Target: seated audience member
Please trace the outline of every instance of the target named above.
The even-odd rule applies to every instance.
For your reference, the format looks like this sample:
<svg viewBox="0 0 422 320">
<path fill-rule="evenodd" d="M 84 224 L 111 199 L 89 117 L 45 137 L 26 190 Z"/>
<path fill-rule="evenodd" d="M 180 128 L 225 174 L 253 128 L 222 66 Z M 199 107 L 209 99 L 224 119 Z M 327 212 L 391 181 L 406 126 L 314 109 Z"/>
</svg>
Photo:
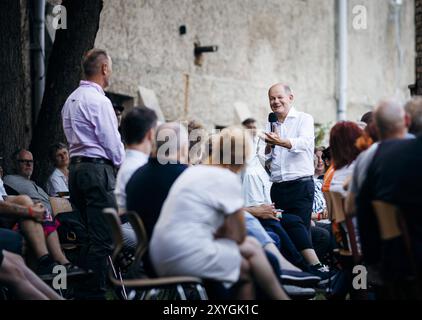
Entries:
<svg viewBox="0 0 422 320">
<path fill-rule="evenodd" d="M 137 169 L 145 165 L 148 161 L 152 149 L 155 132 L 155 128 L 157 123 L 157 117 L 154 111 L 145 107 L 137 107 L 128 112 L 122 121 L 121 128 L 122 137 L 126 145 L 126 154 L 125 159 L 117 175 L 115 193 L 119 211 L 121 215 L 122 224 L 122 228 L 125 246 L 131 248 L 136 247 L 136 236 L 132 228 L 125 215 L 127 202 L 126 187 L 128 182 Z"/>
<path fill-rule="evenodd" d="M 13 157 L 15 164 L 16 175 L 8 175 L 4 177 L 5 188 L 9 196 L 10 195 L 27 195 L 35 202 L 41 202 L 47 211 L 48 219 L 52 219 L 52 210 L 48 194 L 32 180 L 30 180 L 34 169 L 34 162 L 32 153 L 24 149 L 16 151 Z"/>
<path fill-rule="evenodd" d="M 345 207 L 348 214 L 354 214 L 355 208 L 355 197 L 358 193 L 366 178 L 368 171 L 368 169 L 376 153 L 379 143 L 378 141 L 385 141 L 391 139 L 402 139 L 406 137 L 407 131 L 407 121 L 405 112 L 403 107 L 394 101 L 382 101 L 376 108 L 374 112 L 374 121 L 365 131 L 364 135 L 358 141 L 358 147 L 363 151 L 356 160 L 353 172 L 353 177 L 351 181 Z M 361 141 L 363 140 L 370 140 L 367 142 Z M 374 128 L 376 132 L 373 132 Z"/>
<path fill-rule="evenodd" d="M 205 143 L 208 137 L 207 133 L 203 125 L 195 120 L 191 120 L 188 124 L 189 144 L 189 165 L 196 165 L 201 163 L 204 153 Z"/>
<path fill-rule="evenodd" d="M 314 154 L 314 162 L 315 170 L 314 179 L 315 187 L 313 208 L 312 219 L 316 221 L 319 221 L 327 218 L 327 211 L 325 199 L 322 192 L 322 187 L 323 179 L 325 172 L 325 167 L 323 159 L 322 160 L 324 148 L 320 148 L 316 148 Z"/>
<path fill-rule="evenodd" d="M 4 285 L 9 288 L 16 298 L 20 300 L 64 300 L 60 296 L 32 272 L 25 264 L 23 259 L 18 255 L 3 249 L 3 236 L 0 239 L 0 284 Z"/>
<path fill-rule="evenodd" d="M 116 115 L 117 120 L 118 122 L 118 124 L 119 130 L 121 125 L 124 109 L 125 109 L 123 105 L 115 103 L 113 103 L 113 108 Z"/>
<path fill-rule="evenodd" d="M 242 122 L 242 126 L 249 131 L 253 138 L 254 152 L 258 158 L 262 166 L 265 168 L 266 157 L 265 156 L 265 149 L 266 145 L 265 143 L 265 139 L 261 138 L 259 133 L 258 133 L 256 120 L 252 118 L 248 118 Z"/>
<path fill-rule="evenodd" d="M 54 144 L 50 149 L 50 160 L 54 165 L 55 169 L 48 179 L 46 185 L 46 190 L 49 196 L 54 197 L 60 196 L 61 193 L 68 194 L 69 190 L 68 186 L 69 166 L 70 161 L 68 149 L 66 145 L 62 143 Z"/>
<path fill-rule="evenodd" d="M 17 175 L 9 175 L 4 178 L 5 187 L 7 191 L 11 190 L 13 194 L 25 195 L 28 197 L 18 197 L 9 201 L 28 207 L 40 203 L 44 209 L 44 217 L 42 225 L 34 221 L 28 220 L 20 222 L 18 218 L 12 221 L 12 225 L 18 223 L 19 228 L 27 239 L 39 261 L 37 272 L 39 274 L 49 274 L 57 263 L 65 265 L 68 271 L 74 271 L 78 268 L 72 265 L 63 253 L 61 249 L 57 232 L 57 225 L 52 216 L 52 210 L 48 196 L 43 189 L 30 180 L 33 170 L 33 160 L 32 153 L 23 149 L 15 153 L 14 159 L 16 163 Z"/>
<path fill-rule="evenodd" d="M 405 105 L 405 111 L 409 119 L 407 120 L 411 123 L 409 123 L 409 133 L 415 136 L 422 134 L 422 96 L 418 96 L 413 98 Z"/>
<path fill-rule="evenodd" d="M 324 281 L 328 279 L 330 274 L 329 269 L 322 265 L 318 257 L 308 236 L 308 231 L 301 218 L 290 214 L 285 214 L 280 220 L 276 216 L 276 211 L 270 195 L 271 185 L 268 174 L 262 166 L 256 152 L 249 161 L 242 175 L 242 192 L 245 203 L 245 210 L 250 213 L 258 219 L 269 234 L 277 237 L 275 241 L 281 243 L 280 249 L 282 254 L 292 263 L 296 266 L 319 277 Z"/>
<path fill-rule="evenodd" d="M 322 159 L 325 148 L 321 147 L 315 148 L 314 155 L 314 165 L 315 169 L 314 178 L 314 183 L 315 187 L 314 194 L 314 199 L 312 212 L 311 233 L 313 245 L 318 257 L 325 262 L 327 262 L 327 257 L 335 248 L 335 242 L 331 233 L 331 226 L 328 217 L 328 213 L 324 196 L 322 190 L 323 179 L 325 172 L 325 167 L 323 159 Z"/>
<path fill-rule="evenodd" d="M 370 125 L 373 121 L 373 113 L 374 112 L 370 111 L 366 113 L 365 113 L 362 117 L 360 121 L 366 124 L 366 125 Z"/>
<path fill-rule="evenodd" d="M 346 195 L 346 190 L 344 189 L 344 185 L 351 176 L 354 168 L 354 162 L 361 151 L 356 146 L 357 139 L 363 134 L 363 130 L 358 127 L 354 122 L 338 122 L 332 129 L 330 133 L 330 150 L 334 173 L 330 176 L 331 180 L 328 185 L 328 191 L 341 193 L 344 198 Z"/>
<path fill-rule="evenodd" d="M 254 238 L 246 237 L 240 179 L 238 175 L 251 151 L 251 141 L 245 141 L 245 132 L 240 129 L 228 129 L 213 137 L 212 153 L 207 162 L 211 165 L 200 165 L 188 168 L 181 174 L 173 185 L 162 209 L 160 216 L 154 229 L 150 245 L 150 257 L 157 273 L 161 276 L 195 276 L 227 283 L 235 291 L 235 297 L 239 299 L 254 299 L 254 284 L 258 285 L 270 299 L 288 299 L 261 246 Z"/>
<path fill-rule="evenodd" d="M 156 133 L 156 150 L 153 155 L 149 160 L 147 164 L 137 170 L 129 181 L 126 188 L 127 200 L 127 210 L 137 212 L 142 219 L 145 226 L 148 238 L 151 238 L 154 227 L 160 215 L 162 206 L 174 182 L 187 167 L 188 157 L 188 148 L 189 142 L 186 129 L 180 123 L 166 123 L 159 126 Z"/>
<path fill-rule="evenodd" d="M 394 284 L 393 288 L 386 291 L 388 300 L 393 293 L 401 299 L 412 298 L 414 293 L 409 292 L 409 278 L 422 274 L 422 217 L 419 212 L 422 207 L 422 200 L 419 184 L 422 178 L 422 136 L 419 135 L 416 139 L 410 139 L 390 140 L 381 142 L 374 158 L 368 169 L 366 178 L 356 198 L 357 209 L 364 261 L 371 266 L 380 266 L 380 271 L 385 284 Z M 382 201 L 395 206 L 399 208 L 401 216 L 405 222 L 408 235 L 408 239 L 404 234 L 389 239 L 381 240 L 377 220 L 373 212 L 372 201 Z M 410 286 L 414 288 L 419 285 L 419 292 L 422 283 L 411 280 Z M 407 242 L 410 242 L 411 253 L 409 258 Z M 402 232 L 406 229 L 401 228 Z"/>
</svg>

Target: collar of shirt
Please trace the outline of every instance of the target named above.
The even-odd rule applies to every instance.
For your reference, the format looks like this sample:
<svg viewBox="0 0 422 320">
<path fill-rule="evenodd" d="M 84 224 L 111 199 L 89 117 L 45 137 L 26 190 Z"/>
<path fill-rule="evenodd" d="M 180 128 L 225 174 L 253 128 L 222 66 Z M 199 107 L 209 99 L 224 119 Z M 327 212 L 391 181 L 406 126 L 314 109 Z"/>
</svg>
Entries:
<svg viewBox="0 0 422 320">
<path fill-rule="evenodd" d="M 135 159 L 140 160 L 144 163 L 148 162 L 148 160 L 149 156 L 143 152 L 137 150 L 131 149 L 127 149 L 126 152 L 126 159 Z"/>
<path fill-rule="evenodd" d="M 87 86 L 95 88 L 97 91 L 103 95 L 105 95 L 105 93 L 102 87 L 98 84 L 94 82 L 85 80 L 81 80 L 80 82 L 80 86 Z"/>
<path fill-rule="evenodd" d="M 299 116 L 299 114 L 297 110 L 293 107 L 292 106 L 286 118 L 286 120 L 290 118 L 298 118 Z M 278 125 L 284 124 L 282 123 L 278 121 L 275 123 Z"/>
</svg>

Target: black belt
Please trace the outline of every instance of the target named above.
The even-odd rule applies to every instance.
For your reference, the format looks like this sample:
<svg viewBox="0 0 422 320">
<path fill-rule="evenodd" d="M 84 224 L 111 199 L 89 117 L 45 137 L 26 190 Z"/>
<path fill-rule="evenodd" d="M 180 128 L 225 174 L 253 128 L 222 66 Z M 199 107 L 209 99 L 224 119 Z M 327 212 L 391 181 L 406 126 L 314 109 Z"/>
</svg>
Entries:
<svg viewBox="0 0 422 320">
<path fill-rule="evenodd" d="M 306 176 L 308 177 L 303 177 L 295 180 L 282 182 L 274 182 L 277 184 L 289 184 L 297 182 L 300 182 L 313 181 L 313 176 Z"/>
<path fill-rule="evenodd" d="M 101 164 L 105 164 L 110 165 L 114 167 L 114 166 L 113 162 L 107 159 L 101 158 L 97 158 L 83 157 L 80 156 L 76 157 L 72 157 L 70 162 L 72 163 L 70 164 L 88 163 Z"/>
</svg>

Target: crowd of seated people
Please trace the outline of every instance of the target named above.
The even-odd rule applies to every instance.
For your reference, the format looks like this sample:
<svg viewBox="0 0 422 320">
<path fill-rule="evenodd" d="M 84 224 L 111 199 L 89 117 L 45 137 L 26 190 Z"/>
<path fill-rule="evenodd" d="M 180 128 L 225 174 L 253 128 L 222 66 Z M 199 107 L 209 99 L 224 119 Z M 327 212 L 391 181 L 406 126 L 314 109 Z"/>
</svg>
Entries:
<svg viewBox="0 0 422 320">
<path fill-rule="evenodd" d="M 126 212 L 133 211 L 139 215 L 145 225 L 150 244 L 142 262 L 147 276 L 195 276 L 203 279 L 213 298 L 250 299 L 288 299 L 304 293 L 315 293 L 312 289 L 329 287 L 333 297 L 362 298 L 352 293 L 352 268 L 358 262 L 349 258 L 336 265 L 331 256 L 352 249 L 352 240 L 357 246 L 358 261 L 383 280 L 367 289 L 370 299 L 397 298 L 420 298 L 422 262 L 422 220 L 418 214 L 422 206 L 418 184 L 422 176 L 422 98 L 414 98 L 404 106 L 393 100 L 382 101 L 359 122 L 346 121 L 335 124 L 330 132 L 329 146 L 315 148 L 314 202 L 310 230 L 298 216 L 279 210 L 271 197 L 271 181 L 265 166 L 265 143 L 258 133 L 255 119 L 248 119 L 240 126 L 226 129 L 207 138 L 204 128 L 195 122 L 186 127 L 179 122 L 158 124 L 155 112 L 145 107 L 138 107 L 128 112 L 122 120 L 120 129 L 126 149 L 126 157 L 118 172 L 115 193 L 126 249 L 135 250 L 136 236 L 126 217 Z M 9 288 L 16 299 L 62 299 L 40 278 L 51 273 L 55 265 L 64 265 L 70 273 L 79 271 L 78 267 L 69 261 L 61 248 L 57 230 L 59 223 L 53 218 L 50 197 L 68 194 L 68 176 L 69 156 L 66 144 L 57 144 L 51 148 L 50 159 L 56 168 L 47 181 L 46 191 L 30 179 L 34 169 L 34 160 L 29 150 L 21 149 L 12 155 L 16 171 L 0 180 L 0 284 Z M 374 202 L 381 202 L 394 206 L 400 221 L 400 232 L 391 238 L 384 239 Z M 344 210 L 338 211 L 327 203 L 333 194 L 338 194 Z M 29 249 L 37 260 L 32 271 L 25 256 Z M 236 141 L 241 141 L 241 162 L 236 162 L 239 150 L 231 145 Z M 201 138 L 190 139 L 190 132 L 201 129 Z M 228 149 L 229 161 L 221 157 Z M 346 224 L 350 217 L 352 228 Z"/>
</svg>

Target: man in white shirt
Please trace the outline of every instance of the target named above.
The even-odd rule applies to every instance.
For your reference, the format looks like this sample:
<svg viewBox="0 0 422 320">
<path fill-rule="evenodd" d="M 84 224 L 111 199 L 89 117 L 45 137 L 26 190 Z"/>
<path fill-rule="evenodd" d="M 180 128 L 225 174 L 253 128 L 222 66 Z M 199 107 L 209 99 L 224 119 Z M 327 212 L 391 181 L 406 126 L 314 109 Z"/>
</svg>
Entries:
<svg viewBox="0 0 422 320">
<path fill-rule="evenodd" d="M 285 214 L 294 214 L 301 217 L 306 226 L 310 226 L 311 217 L 314 195 L 314 183 L 313 179 L 314 169 L 313 161 L 314 151 L 314 121 L 311 115 L 296 110 L 292 105 L 294 97 L 289 86 L 280 83 L 271 87 L 269 91 L 269 100 L 271 108 L 277 117 L 278 121 L 268 126 L 269 131 L 266 135 L 267 142 L 266 153 L 267 159 L 271 166 L 271 180 L 273 184 L 271 191 L 271 197 L 277 208 L 284 210 Z"/>
<path fill-rule="evenodd" d="M 126 154 L 125 159 L 118 173 L 116 183 L 115 195 L 121 217 L 124 242 L 125 246 L 134 248 L 136 245 L 136 236 L 125 215 L 127 206 L 126 202 L 126 187 L 128 182 L 136 171 L 147 163 L 153 146 L 153 142 L 155 138 L 155 133 L 157 122 L 157 116 L 155 112 L 148 108 L 144 107 L 138 108 L 138 107 L 131 110 L 123 119 L 121 124 L 121 128 L 123 139 L 126 145 Z"/>
</svg>

